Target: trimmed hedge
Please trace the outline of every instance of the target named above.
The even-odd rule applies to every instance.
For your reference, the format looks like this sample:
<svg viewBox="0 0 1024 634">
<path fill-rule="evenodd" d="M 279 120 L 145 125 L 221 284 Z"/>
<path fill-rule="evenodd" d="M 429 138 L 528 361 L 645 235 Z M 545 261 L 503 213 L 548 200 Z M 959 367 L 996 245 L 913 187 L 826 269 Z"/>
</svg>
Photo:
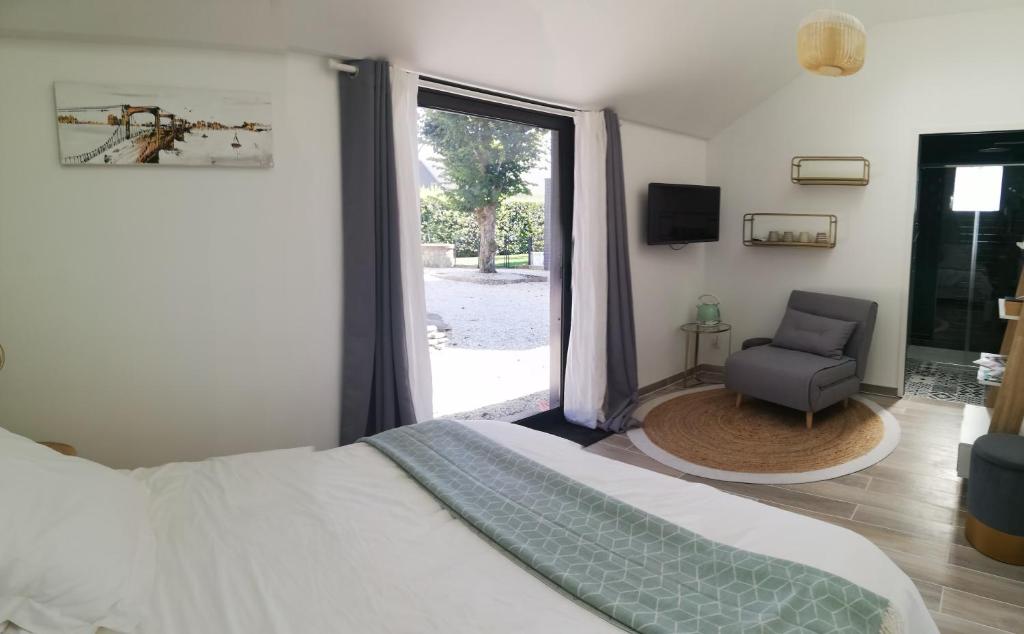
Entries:
<svg viewBox="0 0 1024 634">
<path fill-rule="evenodd" d="M 457 257 L 477 256 L 479 248 L 479 230 L 473 214 L 451 209 L 441 193 L 430 192 L 421 195 L 421 238 L 423 242 L 455 244 Z M 531 248 L 536 251 L 542 251 L 544 247 L 544 208 L 541 203 L 518 200 L 506 200 L 497 210 L 496 238 L 499 246 L 498 254 L 516 254 L 529 252 Z"/>
</svg>

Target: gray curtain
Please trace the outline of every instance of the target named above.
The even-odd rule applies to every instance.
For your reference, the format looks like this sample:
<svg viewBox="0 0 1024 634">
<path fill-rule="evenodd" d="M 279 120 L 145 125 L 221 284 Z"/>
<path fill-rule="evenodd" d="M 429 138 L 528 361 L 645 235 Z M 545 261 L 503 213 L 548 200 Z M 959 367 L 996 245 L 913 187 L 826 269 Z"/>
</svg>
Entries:
<svg viewBox="0 0 1024 634">
<path fill-rule="evenodd" d="M 403 298 L 401 286 L 397 196 L 389 74 L 387 61 L 363 60 L 353 63 L 359 70 L 355 76 L 339 72 L 339 86 L 341 111 L 343 296 L 342 370 L 340 444 L 348 444 L 364 436 L 415 422 L 404 338 Z"/>
<path fill-rule="evenodd" d="M 638 376 L 627 226 L 620 127 L 617 114 L 610 110 L 604 110 L 607 138 L 606 174 L 607 192 L 608 313 L 607 318 L 607 384 L 604 410 L 606 419 L 598 424 L 601 429 L 618 432 L 624 430 L 632 424 L 632 414 L 638 403 Z"/>
</svg>

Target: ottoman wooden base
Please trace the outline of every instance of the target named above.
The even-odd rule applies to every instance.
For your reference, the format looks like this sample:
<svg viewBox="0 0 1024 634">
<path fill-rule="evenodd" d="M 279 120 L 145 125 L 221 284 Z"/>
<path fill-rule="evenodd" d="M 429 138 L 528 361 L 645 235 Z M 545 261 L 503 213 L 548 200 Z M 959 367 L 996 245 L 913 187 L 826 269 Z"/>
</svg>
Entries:
<svg viewBox="0 0 1024 634">
<path fill-rule="evenodd" d="M 993 559 L 1015 565 L 1024 565 L 1024 536 L 1011 535 L 990 527 L 978 520 L 972 515 L 968 514 L 966 521 L 966 538 L 979 552 Z"/>
</svg>

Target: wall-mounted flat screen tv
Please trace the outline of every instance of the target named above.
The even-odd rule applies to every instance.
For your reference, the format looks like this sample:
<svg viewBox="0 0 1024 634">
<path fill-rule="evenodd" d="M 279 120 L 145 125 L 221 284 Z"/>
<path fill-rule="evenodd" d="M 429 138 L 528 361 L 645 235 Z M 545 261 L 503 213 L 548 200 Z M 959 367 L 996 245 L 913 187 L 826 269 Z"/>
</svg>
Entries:
<svg viewBox="0 0 1024 634">
<path fill-rule="evenodd" d="M 648 188 L 647 243 L 652 245 L 718 241 L 719 235 L 720 187 L 709 186 L 655 183 L 650 183 Z"/>
</svg>

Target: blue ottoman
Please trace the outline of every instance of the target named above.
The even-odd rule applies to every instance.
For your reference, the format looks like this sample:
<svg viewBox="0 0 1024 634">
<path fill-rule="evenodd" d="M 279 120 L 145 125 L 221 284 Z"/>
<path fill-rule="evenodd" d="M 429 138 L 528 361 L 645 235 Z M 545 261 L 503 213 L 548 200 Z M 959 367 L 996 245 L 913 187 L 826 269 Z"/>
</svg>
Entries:
<svg viewBox="0 0 1024 634">
<path fill-rule="evenodd" d="M 994 559 L 1016 565 L 1024 565 L 1024 436 L 1005 434 L 988 434 L 977 439 L 972 448 L 969 479 L 967 487 L 968 517 L 966 523 L 966 538 L 977 550 Z"/>
</svg>

